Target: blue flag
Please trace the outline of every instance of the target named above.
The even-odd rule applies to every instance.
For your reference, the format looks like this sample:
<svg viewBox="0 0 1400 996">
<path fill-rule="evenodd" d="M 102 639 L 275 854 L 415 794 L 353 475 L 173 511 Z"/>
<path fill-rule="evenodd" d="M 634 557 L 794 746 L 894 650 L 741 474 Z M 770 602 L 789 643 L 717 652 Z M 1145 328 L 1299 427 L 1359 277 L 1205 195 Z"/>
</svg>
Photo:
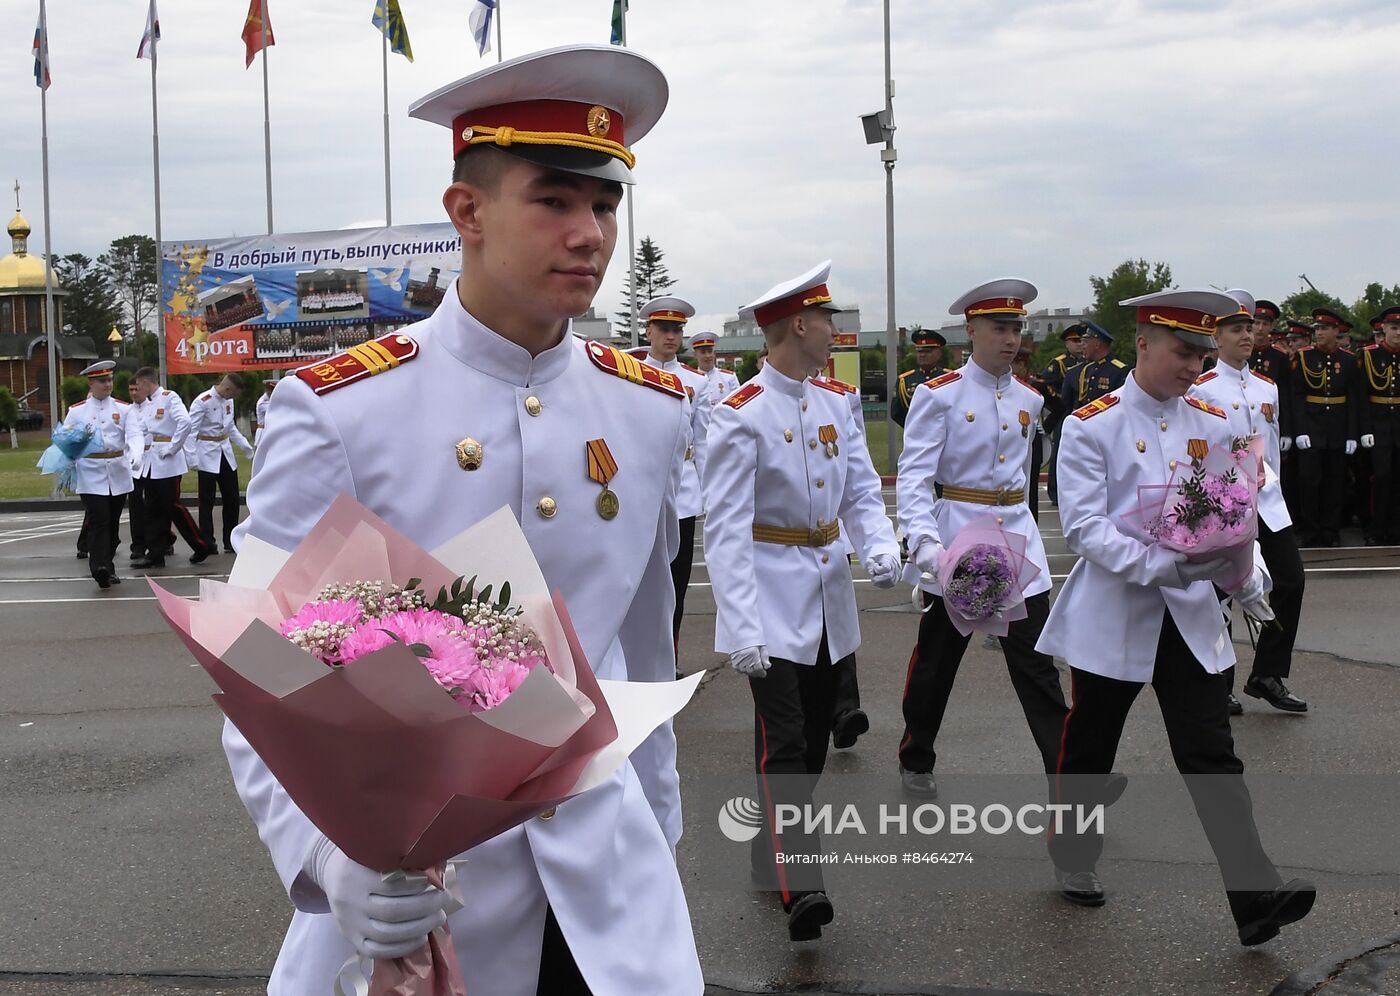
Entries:
<svg viewBox="0 0 1400 996">
<path fill-rule="evenodd" d="M 372 16 L 372 23 L 384 33 L 388 40 L 390 48 L 394 53 L 402 55 L 409 61 L 413 61 L 412 49 L 404 20 L 397 0 L 377 0 L 376 7 Z"/>
<path fill-rule="evenodd" d="M 480 54 L 484 56 L 491 49 L 491 28 L 492 18 L 497 6 L 498 0 L 475 0 L 475 4 L 469 15 L 469 25 Z"/>
</svg>

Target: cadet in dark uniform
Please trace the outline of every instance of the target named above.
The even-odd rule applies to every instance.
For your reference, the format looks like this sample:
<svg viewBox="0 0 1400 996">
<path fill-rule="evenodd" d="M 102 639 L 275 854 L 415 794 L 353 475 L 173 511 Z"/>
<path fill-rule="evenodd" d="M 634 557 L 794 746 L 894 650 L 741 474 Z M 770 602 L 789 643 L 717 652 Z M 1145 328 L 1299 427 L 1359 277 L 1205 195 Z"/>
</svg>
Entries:
<svg viewBox="0 0 1400 996">
<path fill-rule="evenodd" d="M 1290 381 L 1295 419 L 1295 445 L 1298 451 L 1298 484 L 1300 491 L 1300 545 L 1339 546 L 1345 497 L 1346 458 L 1354 454 L 1358 448 L 1360 379 L 1356 356 L 1339 349 L 1338 339 L 1351 325 L 1330 310 L 1321 308 L 1314 310 L 1316 346 L 1301 349 L 1294 358 Z"/>
<path fill-rule="evenodd" d="M 917 367 L 900 375 L 891 402 L 893 419 L 903 428 L 915 388 L 941 375 L 946 371 L 943 364 L 943 349 L 946 345 L 946 339 L 935 330 L 920 329 L 912 333 L 911 339 L 915 347 Z"/>
<path fill-rule="evenodd" d="M 1108 394 L 1122 386 L 1129 371 L 1128 365 L 1110 354 L 1114 340 L 1111 334 L 1096 323 L 1086 320 L 1084 336 L 1084 362 L 1069 369 L 1066 378 L 1065 400 L 1068 412 Z"/>
<path fill-rule="evenodd" d="M 1083 336 L 1088 326 L 1082 322 L 1070 326 L 1061 332 L 1060 336 L 1065 345 L 1065 351 L 1054 358 L 1041 374 L 1045 398 L 1045 432 L 1052 440 L 1051 454 L 1047 477 L 1047 495 L 1053 505 L 1057 500 L 1055 457 L 1058 447 L 1060 426 L 1070 410 L 1066 403 L 1067 386 L 1066 381 L 1068 370 L 1080 362 L 1083 355 Z"/>
<path fill-rule="evenodd" d="M 1373 475 L 1370 496 L 1371 526 L 1366 538 L 1367 545 L 1400 543 L 1400 489 L 1397 485 L 1396 466 L 1400 459 L 1400 306 L 1387 309 L 1376 317 L 1382 333 L 1381 341 L 1368 346 L 1361 352 L 1361 389 L 1365 398 L 1360 407 L 1361 446 L 1370 452 Z"/>
<path fill-rule="evenodd" d="M 1293 319 L 1288 319 L 1282 348 L 1289 358 L 1289 372 L 1285 379 L 1278 382 L 1281 388 L 1280 408 L 1284 413 L 1282 425 L 1283 433 L 1280 440 L 1282 454 L 1280 476 L 1286 503 L 1291 517 L 1301 533 L 1301 505 L 1298 468 L 1299 456 L 1293 439 L 1299 431 L 1297 427 L 1298 419 L 1292 391 L 1293 364 L 1295 356 L 1312 342 L 1312 326 Z M 1301 534 L 1298 540 L 1301 546 L 1302 540 Z"/>
</svg>

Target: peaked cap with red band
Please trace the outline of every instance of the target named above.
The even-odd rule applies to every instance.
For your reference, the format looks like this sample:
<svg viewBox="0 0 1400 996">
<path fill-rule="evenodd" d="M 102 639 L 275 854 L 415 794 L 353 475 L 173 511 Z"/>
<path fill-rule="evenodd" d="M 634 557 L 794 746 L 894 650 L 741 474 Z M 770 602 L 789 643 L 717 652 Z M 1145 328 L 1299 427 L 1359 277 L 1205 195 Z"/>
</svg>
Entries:
<svg viewBox="0 0 1400 996">
<path fill-rule="evenodd" d="M 1276 320 L 1280 317 L 1281 311 L 1278 305 L 1273 302 L 1266 299 L 1258 299 L 1255 303 L 1255 317 L 1270 320 Z"/>
<path fill-rule="evenodd" d="M 498 63 L 422 97 L 410 106 L 410 116 L 448 127 L 452 132 L 454 158 L 473 146 L 490 145 L 513 156 L 553 169 L 624 183 L 633 183 L 631 145 L 648 133 L 663 113 L 668 97 L 668 85 L 658 66 L 632 50 L 615 46 L 576 45 L 536 52 Z"/>
<path fill-rule="evenodd" d="M 1180 339 L 1190 345 L 1206 349 L 1216 349 L 1216 330 L 1220 316 L 1233 316 L 1240 312 L 1240 301 L 1226 293 L 1212 289 L 1184 289 L 1163 291 L 1119 301 L 1119 305 L 1137 307 L 1136 321 L 1140 324 L 1158 325 L 1169 329 Z"/>
<path fill-rule="evenodd" d="M 753 318 L 758 327 L 763 328 L 796 314 L 808 308 L 815 307 L 830 311 L 840 311 L 832 302 L 832 297 L 826 283 L 832 264 L 832 260 L 826 260 L 802 275 L 774 286 L 753 302 L 739 309 L 739 317 L 744 318 Z"/>
<path fill-rule="evenodd" d="M 690 303 L 677 297 L 659 297 L 646 302 L 639 311 L 643 322 L 660 321 L 658 322 L 670 322 L 682 325 L 695 314 L 695 309 Z"/>
<path fill-rule="evenodd" d="M 1400 306 L 1392 306 L 1383 310 L 1376 318 L 1376 322 L 1380 324 L 1391 324 L 1400 323 Z"/>
<path fill-rule="evenodd" d="M 1224 292 L 1237 302 L 1237 308 L 1231 313 L 1219 316 L 1217 320 L 1217 327 L 1227 321 L 1243 320 L 1252 321 L 1257 309 L 1257 305 L 1252 295 L 1249 291 L 1239 288 L 1233 288 Z"/>
<path fill-rule="evenodd" d="M 714 347 L 717 342 L 717 337 L 715 333 L 711 331 L 704 331 L 694 334 L 689 341 L 689 345 L 692 349 L 703 347 Z"/>
<path fill-rule="evenodd" d="M 956 315 L 960 314 L 969 319 L 976 317 L 1009 318 L 1019 319 L 1027 314 L 1026 305 L 1035 299 L 1038 293 L 1037 288 L 1027 281 L 1016 278 L 998 278 L 973 288 L 964 294 L 949 307 L 949 314 Z"/>
<path fill-rule="evenodd" d="M 1352 323 L 1343 318 L 1331 309 L 1320 307 L 1312 310 L 1312 316 L 1319 325 L 1327 325 L 1336 328 L 1342 333 L 1350 331 L 1353 327 Z"/>
</svg>

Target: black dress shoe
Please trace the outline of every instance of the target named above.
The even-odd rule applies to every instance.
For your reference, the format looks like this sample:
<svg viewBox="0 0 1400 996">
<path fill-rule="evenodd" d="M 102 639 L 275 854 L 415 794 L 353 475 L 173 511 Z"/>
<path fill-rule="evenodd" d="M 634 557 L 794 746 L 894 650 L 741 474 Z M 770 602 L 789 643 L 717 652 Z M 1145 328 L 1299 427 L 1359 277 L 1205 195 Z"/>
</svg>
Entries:
<svg viewBox="0 0 1400 996">
<path fill-rule="evenodd" d="M 1308 703 L 1290 692 L 1282 680 L 1276 676 L 1262 677 L 1251 676 L 1246 682 L 1243 691 L 1250 696 L 1263 699 L 1276 708 L 1288 712 L 1303 713 L 1308 711 Z"/>
<path fill-rule="evenodd" d="M 1232 692 L 1228 693 L 1228 710 L 1230 715 L 1235 716 L 1242 715 L 1244 712 L 1243 705 Z"/>
<path fill-rule="evenodd" d="M 110 587 L 111 581 L 111 576 L 109 570 L 103 567 L 98 567 L 93 570 L 93 577 L 101 589 L 106 589 Z"/>
<path fill-rule="evenodd" d="M 864 710 L 856 709 L 841 717 L 833 726 L 832 734 L 833 746 L 837 749 L 847 749 L 854 746 L 859 736 L 867 732 L 870 727 L 868 718 Z"/>
<path fill-rule="evenodd" d="M 809 892 L 796 897 L 788 907 L 788 927 L 790 940 L 795 942 L 819 939 L 822 934 L 821 927 L 832 922 L 834 915 L 832 904 L 824 892 Z"/>
<path fill-rule="evenodd" d="M 1102 885 L 1095 872 L 1091 871 L 1075 872 L 1067 872 L 1055 867 L 1054 878 L 1061 894 L 1066 900 L 1077 905 L 1088 907 L 1102 907 L 1106 901 Z"/>
<path fill-rule="evenodd" d="M 117 585 L 121 584 L 123 580 L 113 569 L 110 573 L 110 582 Z"/>
<path fill-rule="evenodd" d="M 1310 912 L 1316 899 L 1316 886 L 1306 879 L 1293 879 L 1276 889 L 1259 894 L 1246 910 L 1244 919 L 1239 926 L 1239 942 L 1245 946 L 1254 946 L 1265 942 L 1278 935 L 1280 927 L 1300 920 Z"/>
<path fill-rule="evenodd" d="M 1341 543 L 1339 534 L 1335 533 L 1329 533 L 1324 536 L 1323 541 L 1323 545 L 1330 547 L 1340 547 Z"/>
<path fill-rule="evenodd" d="M 190 564 L 200 564 L 210 556 L 210 551 L 206 549 L 201 549 L 194 552 L 189 559 Z"/>
<path fill-rule="evenodd" d="M 88 552 L 80 550 L 76 552 L 76 559 L 83 560 L 88 559 Z"/>
<path fill-rule="evenodd" d="M 158 559 L 153 559 L 148 556 L 132 561 L 130 566 L 134 569 L 145 569 L 165 566 L 165 561 L 163 557 Z"/>
</svg>

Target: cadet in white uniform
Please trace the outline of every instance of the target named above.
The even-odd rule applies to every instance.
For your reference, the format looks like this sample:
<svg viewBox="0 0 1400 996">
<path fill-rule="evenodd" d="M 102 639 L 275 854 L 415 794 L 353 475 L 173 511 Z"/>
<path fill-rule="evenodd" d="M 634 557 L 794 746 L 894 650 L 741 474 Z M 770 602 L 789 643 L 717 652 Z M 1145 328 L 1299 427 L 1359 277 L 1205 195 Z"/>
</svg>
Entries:
<svg viewBox="0 0 1400 996">
<path fill-rule="evenodd" d="M 816 939 L 834 914 L 817 864 L 783 864 L 782 856 L 811 855 L 820 851 L 819 837 L 792 828 L 780 835 L 774 832 L 775 804 L 808 805 L 825 761 L 833 718 L 837 661 L 855 652 L 860 640 L 850 567 L 839 543 L 839 517 L 878 587 L 892 587 L 898 571 L 898 547 L 880 494 L 880 484 L 843 392 L 807 378 L 811 370 L 826 363 L 834 331 L 827 286 L 829 260 L 798 278 L 776 286 L 739 312 L 763 329 L 770 357 L 756 377 L 714 409 L 706 483 L 708 506 L 704 540 L 717 608 L 715 650 L 728 655 L 735 670 L 748 677 L 755 705 L 755 764 L 766 827 L 754 840 L 752 859 L 756 880 L 781 892 L 791 940 Z"/>
<path fill-rule="evenodd" d="M 91 574 L 101 589 L 121 581 L 115 572 L 114 559 L 119 543 L 118 527 L 126 497 L 133 489 L 132 475 L 142 460 L 143 438 L 140 417 L 132 412 L 129 404 L 112 398 L 114 361 L 99 361 L 81 371 L 89 383 L 89 398 L 70 407 L 63 422 L 65 426 L 89 425 L 102 444 L 96 451 L 76 461 L 74 487 L 83 505 Z"/>
<path fill-rule="evenodd" d="M 463 241 L 462 274 L 431 318 L 300 371 L 281 382 L 249 495 L 250 516 L 240 531 L 287 549 L 295 547 L 339 492 L 347 493 L 429 550 L 506 504 L 517 514 L 550 587 L 563 593 L 588 659 L 603 679 L 673 680 L 669 564 L 677 542 L 675 490 L 685 442 L 685 390 L 674 375 L 631 361 L 604 344 L 574 340 L 568 319 L 591 305 L 616 242 L 616 208 L 633 159 L 628 146 L 650 130 L 666 104 L 667 83 L 652 62 L 628 49 L 600 46 L 550 50 L 496 64 L 415 103 L 412 115 L 450 126 L 457 162 L 443 205 Z M 667 724 L 605 784 L 468 852 L 460 873 L 466 906 L 449 917 L 468 992 L 501 996 L 666 993 L 699 995 L 704 987 L 673 852 L 681 828 L 673 737 Z M 442 921 L 443 895 L 420 880 L 399 891 L 337 851 L 299 812 L 235 728 L 225 725 L 225 744 L 238 788 L 297 910 L 271 978 L 271 996 L 330 993 L 336 970 L 354 950 L 382 957 L 413 950 Z"/>
<path fill-rule="evenodd" d="M 690 340 L 690 347 L 695 356 L 696 366 L 699 372 L 705 376 L 709 385 L 707 397 L 712 407 L 718 404 L 739 387 L 738 378 L 733 372 L 718 366 L 715 347 L 717 340 L 716 334 L 707 330 L 693 335 Z"/>
<path fill-rule="evenodd" d="M 709 385 L 702 374 L 675 359 L 683 342 L 684 324 L 694 313 L 694 307 L 682 299 L 674 297 L 659 297 L 644 304 L 641 311 L 650 345 L 643 362 L 653 367 L 670 372 L 682 382 L 687 396 L 687 421 L 689 441 L 684 451 L 679 490 L 676 496 L 680 535 L 679 547 L 670 567 L 676 602 L 673 617 L 673 641 L 678 659 L 679 634 L 684 612 L 685 598 L 692 572 L 696 519 L 704 510 L 703 476 L 706 457 L 707 428 L 712 407 L 704 402 Z"/>
<path fill-rule="evenodd" d="M 935 743 L 969 637 L 956 630 L 942 601 L 938 565 L 945 548 L 967 524 L 991 513 L 1006 532 L 1026 538 L 1026 555 L 1041 571 L 1025 591 L 1026 618 L 1011 623 L 1000 641 L 1010 676 L 1046 773 L 1054 773 L 1067 708 L 1053 659 L 1035 649 L 1048 613 L 1051 576 L 1039 530 L 1027 504 L 1029 455 L 1044 403 L 1041 394 L 1012 374 L 1027 305 L 1038 293 L 1028 281 L 1005 277 L 985 283 L 963 294 L 948 310 L 964 316 L 973 356 L 960 370 L 945 373 L 912 389 L 896 486 L 899 517 L 914 565 L 931 580 L 923 584 L 925 605 L 903 695 L 905 732 L 897 751 L 903 789 L 913 795 L 936 797 Z"/>
<path fill-rule="evenodd" d="M 241 390 L 241 379 L 230 373 L 216 385 L 200 395 L 190 407 L 191 433 L 194 449 L 194 465 L 198 472 L 199 492 L 199 523 L 206 546 L 216 550 L 213 521 L 216 490 L 222 505 L 222 533 L 225 552 L 233 552 L 232 535 L 240 516 L 239 489 L 234 443 L 251 459 L 255 452 L 236 425 L 233 405 Z"/>
<path fill-rule="evenodd" d="M 145 521 L 143 525 L 143 545 L 147 556 L 132 563 L 133 569 L 164 566 L 166 549 L 172 524 L 192 550 L 191 563 L 200 563 L 214 551 L 207 545 L 188 510 L 179 500 L 181 479 L 188 469 L 185 457 L 185 444 L 193 426 L 185 404 L 176 392 L 160 387 L 157 370 L 145 366 L 134 374 L 132 384 L 139 385 L 146 398 L 137 406 L 146 429 L 145 452 L 137 484 L 144 490 Z"/>
<path fill-rule="evenodd" d="M 264 393 L 255 404 L 254 448 L 259 445 L 267 423 L 267 416 L 272 394 L 278 382 L 278 378 L 267 378 L 262 381 L 264 388 Z"/>
<path fill-rule="evenodd" d="M 1232 431 L 1239 438 L 1261 437 L 1270 474 L 1258 496 L 1259 548 L 1273 585 L 1268 599 L 1277 623 L 1262 628 L 1258 636 L 1253 665 L 1244 687 L 1245 693 L 1287 712 L 1307 712 L 1307 703 L 1290 691 L 1284 681 L 1290 672 L 1306 577 L 1279 479 L 1280 455 L 1279 389 L 1271 378 L 1248 367 L 1253 348 L 1254 299 L 1248 291 L 1233 289 L 1226 292 L 1240 302 L 1238 313 L 1221 319 L 1217 324 L 1218 365 L 1197 379 L 1189 394 L 1211 403 L 1225 412 Z M 1231 694 L 1231 713 L 1242 712 L 1242 708 Z M 1226 671 L 1233 688 L 1234 668 Z"/>
<path fill-rule="evenodd" d="M 1123 517 L 1139 508 L 1138 486 L 1161 484 L 1208 447 L 1230 446 L 1234 436 L 1224 412 L 1200 400 L 1183 397 L 1201 371 L 1203 356 L 1215 346 L 1216 317 L 1236 310 L 1234 299 L 1212 290 L 1165 291 L 1121 303 L 1137 307 L 1137 365 L 1122 387 L 1074 412 L 1063 427 L 1059 469 L 1060 512 L 1067 544 L 1079 557 L 1053 607 L 1037 649 L 1066 658 L 1073 676 L 1073 703 L 1064 728 L 1059 770 L 1062 803 L 1083 804 L 1112 764 L 1128 712 L 1143 684 L 1151 682 L 1174 755 L 1220 867 L 1242 944 L 1261 944 L 1310 911 L 1316 889 L 1303 879 L 1284 883 L 1261 846 L 1241 763 L 1233 750 L 1223 672 L 1235 657 L 1213 582 L 1232 570 L 1224 558 L 1199 564 L 1124 531 Z M 1052 835 L 1049 848 L 1063 896 L 1080 905 L 1102 905 L 1105 895 L 1093 868 L 1103 847 L 1101 833 Z M 1265 597 L 1266 577 L 1257 564 L 1253 575 L 1235 597 L 1256 618 L 1271 618 Z"/>
</svg>

